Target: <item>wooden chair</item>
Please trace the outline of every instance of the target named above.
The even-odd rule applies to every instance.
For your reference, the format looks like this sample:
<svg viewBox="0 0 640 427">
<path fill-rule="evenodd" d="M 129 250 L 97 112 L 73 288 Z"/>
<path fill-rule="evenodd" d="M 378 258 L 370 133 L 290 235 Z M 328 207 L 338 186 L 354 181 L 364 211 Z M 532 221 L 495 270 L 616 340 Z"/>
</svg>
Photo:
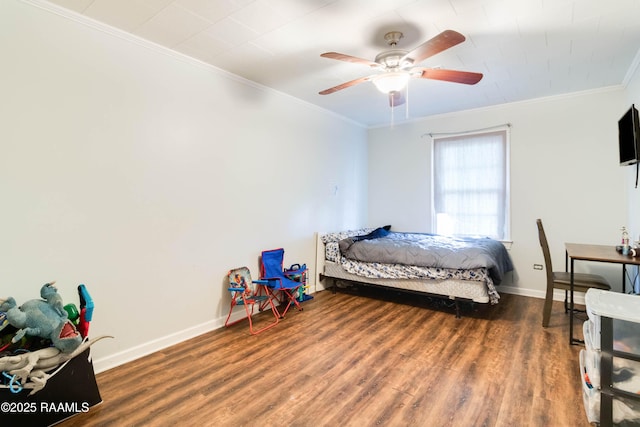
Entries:
<svg viewBox="0 0 640 427">
<path fill-rule="evenodd" d="M 565 292 L 565 298 L 564 302 L 566 314 L 569 310 L 568 303 L 568 294 L 570 290 L 571 276 L 569 272 L 563 271 L 553 271 L 550 253 L 546 236 L 543 227 L 541 219 L 536 220 L 538 231 L 540 244 L 544 255 L 547 285 L 543 314 L 542 326 L 547 327 L 549 322 L 553 300 L 554 289 L 563 289 Z M 574 292 L 585 292 L 590 288 L 596 288 L 606 290 L 612 289 L 606 279 L 600 275 L 583 273 L 574 273 Z"/>
</svg>

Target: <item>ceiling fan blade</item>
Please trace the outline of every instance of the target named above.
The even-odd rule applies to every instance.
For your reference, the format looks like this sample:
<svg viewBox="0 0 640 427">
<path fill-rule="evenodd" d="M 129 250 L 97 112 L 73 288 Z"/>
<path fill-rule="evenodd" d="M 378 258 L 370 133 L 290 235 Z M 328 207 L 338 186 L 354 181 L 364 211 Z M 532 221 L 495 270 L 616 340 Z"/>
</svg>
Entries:
<svg viewBox="0 0 640 427">
<path fill-rule="evenodd" d="M 446 30 L 409 52 L 401 60 L 412 59 L 414 63 L 420 62 L 434 55 L 465 41 L 465 37 L 461 34 L 452 30 Z"/>
<path fill-rule="evenodd" d="M 482 73 L 469 72 L 453 70 L 424 68 L 415 68 L 411 71 L 421 71 L 421 74 L 417 75 L 418 78 L 432 79 L 472 85 L 478 83 L 483 77 Z"/>
<path fill-rule="evenodd" d="M 391 108 L 398 106 L 403 105 L 406 101 L 404 96 L 402 92 L 400 91 L 391 91 L 393 92 L 389 92 L 389 103 Z"/>
<path fill-rule="evenodd" d="M 343 89 L 365 82 L 370 80 L 373 76 L 366 76 L 368 77 L 363 77 L 349 81 L 333 87 L 324 90 L 319 92 L 320 95 L 325 95 L 330 94 Z"/>
<path fill-rule="evenodd" d="M 360 64 L 367 65 L 371 67 L 380 67 L 380 64 L 373 62 L 369 60 L 335 52 L 327 52 L 320 55 L 322 57 L 339 60 L 347 62 Z"/>
</svg>

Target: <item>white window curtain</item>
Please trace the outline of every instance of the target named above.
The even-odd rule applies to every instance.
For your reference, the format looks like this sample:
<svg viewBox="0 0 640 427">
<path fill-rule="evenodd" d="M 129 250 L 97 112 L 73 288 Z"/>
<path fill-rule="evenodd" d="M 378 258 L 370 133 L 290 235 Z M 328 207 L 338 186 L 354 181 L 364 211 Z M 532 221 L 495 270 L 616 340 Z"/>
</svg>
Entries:
<svg viewBox="0 0 640 427">
<path fill-rule="evenodd" d="M 485 236 L 500 240 L 509 240 L 509 207 L 508 128 L 500 130 L 480 133 L 471 133 L 454 136 L 433 137 L 433 188 L 434 230 L 438 234 L 465 236 Z"/>
</svg>

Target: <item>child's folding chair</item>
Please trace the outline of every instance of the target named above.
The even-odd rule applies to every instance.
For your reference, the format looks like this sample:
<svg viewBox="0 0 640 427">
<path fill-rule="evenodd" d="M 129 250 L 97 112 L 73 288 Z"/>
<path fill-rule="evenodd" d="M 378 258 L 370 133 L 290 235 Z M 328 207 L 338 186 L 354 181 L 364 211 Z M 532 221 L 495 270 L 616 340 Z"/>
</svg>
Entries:
<svg viewBox="0 0 640 427">
<path fill-rule="evenodd" d="M 302 309 L 296 297 L 299 289 L 304 283 L 294 281 L 285 276 L 283 267 L 284 253 L 284 248 L 262 251 L 261 262 L 261 279 L 269 281 L 269 287 L 275 297 L 279 303 L 286 303 L 284 310 L 280 313 L 280 317 L 283 318 L 291 305 L 295 305 L 301 312 Z"/>
<path fill-rule="evenodd" d="M 244 317 L 233 322 L 229 323 L 230 318 L 234 307 L 240 305 L 244 306 L 249 324 L 250 334 L 256 335 L 276 325 L 279 321 L 279 313 L 273 303 L 273 297 L 267 288 L 269 282 L 266 280 L 258 280 L 252 281 L 248 267 L 243 267 L 230 270 L 228 274 L 229 284 L 229 290 L 232 296 L 230 310 L 224 325 L 227 327 L 244 320 Z M 276 320 L 259 329 L 254 330 L 252 317 L 256 303 L 261 312 L 268 304 Z"/>
</svg>

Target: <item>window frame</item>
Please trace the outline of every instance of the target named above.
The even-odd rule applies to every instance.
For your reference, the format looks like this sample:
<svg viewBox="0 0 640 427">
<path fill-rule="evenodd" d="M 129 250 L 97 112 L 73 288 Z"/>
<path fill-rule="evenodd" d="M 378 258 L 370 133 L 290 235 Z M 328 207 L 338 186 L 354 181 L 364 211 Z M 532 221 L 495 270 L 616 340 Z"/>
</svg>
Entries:
<svg viewBox="0 0 640 427">
<path fill-rule="evenodd" d="M 471 137 L 494 133 L 504 133 L 504 171 L 505 179 L 504 184 L 505 188 L 504 213 L 505 217 L 504 224 L 504 235 L 498 238 L 492 237 L 504 243 L 511 243 L 511 187 L 510 183 L 511 179 L 511 158 L 510 125 L 505 125 L 488 129 L 451 133 L 431 134 L 431 171 L 430 175 L 431 179 L 431 229 L 437 233 L 436 192 L 436 184 L 435 167 L 436 159 L 435 153 L 437 140 L 461 138 L 466 136 Z"/>
</svg>

